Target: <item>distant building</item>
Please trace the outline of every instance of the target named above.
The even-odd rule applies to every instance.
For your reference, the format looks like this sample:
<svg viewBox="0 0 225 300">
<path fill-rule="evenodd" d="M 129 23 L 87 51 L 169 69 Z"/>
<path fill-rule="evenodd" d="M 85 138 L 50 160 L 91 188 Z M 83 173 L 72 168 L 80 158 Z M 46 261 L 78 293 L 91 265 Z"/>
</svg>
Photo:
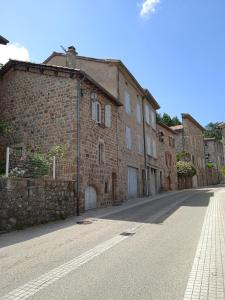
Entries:
<svg viewBox="0 0 225 300">
<path fill-rule="evenodd" d="M 7 40 L 7 39 L 0 35 L 0 44 L 1 44 L 5 45 L 10 42 Z"/>
<path fill-rule="evenodd" d="M 221 169 L 223 165 L 224 167 L 224 152 L 223 145 L 222 141 L 216 140 L 216 138 L 204 138 L 206 164 L 212 167 L 207 168 L 207 180 L 209 185 L 213 184 L 217 184 L 221 182 L 222 180 Z"/>
<path fill-rule="evenodd" d="M 158 164 L 160 171 L 160 189 L 164 191 L 173 190 L 177 189 L 177 176 L 176 161 L 176 157 L 175 140 L 176 132 L 171 129 L 171 128 L 160 122 L 160 123 L 157 124 L 157 136 L 158 136 L 157 140 L 158 160 Z"/>
<path fill-rule="evenodd" d="M 191 187 L 198 187 L 206 185 L 206 172 L 205 163 L 204 142 L 203 135 L 204 129 L 191 115 L 184 113 L 182 115 L 182 125 L 174 126 L 169 128 L 173 129 L 177 133 L 176 138 L 176 152 L 179 153 L 183 151 L 187 152 L 189 157 L 189 161 L 193 164 L 196 170 L 196 175 L 192 179 Z"/>
</svg>

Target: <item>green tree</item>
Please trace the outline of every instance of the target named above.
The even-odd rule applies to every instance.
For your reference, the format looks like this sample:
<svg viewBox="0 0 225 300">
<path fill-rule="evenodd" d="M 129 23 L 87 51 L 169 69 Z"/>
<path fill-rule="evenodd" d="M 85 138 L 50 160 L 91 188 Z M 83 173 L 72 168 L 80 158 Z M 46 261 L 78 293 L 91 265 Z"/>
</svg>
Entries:
<svg viewBox="0 0 225 300">
<path fill-rule="evenodd" d="M 167 113 L 163 113 L 162 117 L 160 114 L 157 114 L 157 121 L 160 122 L 161 122 L 168 126 L 173 126 L 180 125 L 181 123 L 177 116 L 173 117 L 172 117 L 168 114 Z"/>
<path fill-rule="evenodd" d="M 219 122 L 214 123 L 210 122 L 205 128 L 204 136 L 208 138 L 216 138 L 216 140 L 221 140 L 222 138 L 222 133 L 220 128 L 218 128 Z"/>
</svg>

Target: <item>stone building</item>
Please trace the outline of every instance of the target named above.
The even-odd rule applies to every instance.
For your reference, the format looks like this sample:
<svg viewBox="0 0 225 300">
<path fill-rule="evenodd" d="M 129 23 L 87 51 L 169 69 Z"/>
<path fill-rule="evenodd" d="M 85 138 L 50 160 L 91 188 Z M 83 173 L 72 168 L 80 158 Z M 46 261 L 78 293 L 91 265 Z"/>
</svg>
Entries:
<svg viewBox="0 0 225 300">
<path fill-rule="evenodd" d="M 216 138 L 204 138 L 205 151 L 206 165 L 211 164 L 209 165 L 213 166 L 212 170 L 209 170 L 212 168 L 206 168 L 208 169 L 207 180 L 209 185 L 212 184 L 220 183 L 222 180 L 221 169 L 223 165 L 224 167 L 224 156 L 223 145 L 222 141 L 216 140 Z"/>
<path fill-rule="evenodd" d="M 206 172 L 205 161 L 204 146 L 204 142 L 203 135 L 204 129 L 190 114 L 182 113 L 182 125 L 179 125 L 171 127 L 176 133 L 176 152 L 179 153 L 185 151 L 190 161 L 192 162 L 196 169 L 196 175 L 192 179 L 192 187 L 200 187 L 206 185 Z"/>
<path fill-rule="evenodd" d="M 69 66 L 70 61 L 75 62 L 77 68 L 83 70 L 93 78 L 124 105 L 118 108 L 118 119 L 117 126 L 119 133 L 118 138 L 119 183 L 118 191 L 123 199 L 132 198 L 147 195 L 152 195 L 159 191 L 159 170 L 157 164 L 156 127 L 156 111 L 159 107 L 157 102 L 148 90 L 144 90 L 132 74 L 120 60 L 106 59 L 100 59 L 78 56 L 74 47 L 69 47 L 66 54 L 53 52 L 51 56 L 44 61 L 44 64 L 64 66 Z"/>
<path fill-rule="evenodd" d="M 169 127 L 163 123 L 159 122 L 157 124 L 157 141 L 158 159 L 158 163 L 160 170 L 160 186 L 161 190 L 165 191 L 172 190 L 176 190 L 177 188 L 177 179 L 176 158 L 176 154 L 175 141 L 176 133 Z"/>
<path fill-rule="evenodd" d="M 225 161 L 225 123 L 222 122 L 222 123 L 217 127 L 221 129 L 222 137 L 223 150 L 224 154 L 224 163 Z"/>
<path fill-rule="evenodd" d="M 79 204 L 81 210 L 104 206 L 123 199 L 119 192 L 119 181 L 120 161 L 118 144 L 120 139 L 118 135 L 118 110 L 121 104 L 115 97 L 83 71 L 70 68 L 30 63 L 10 60 L 0 71 L 0 118 L 5 120 L 13 128 L 9 139 L 0 140 L 0 144 L 5 150 L 5 146 L 17 147 L 23 155 L 28 151 L 46 154 L 52 147 L 63 144 L 67 145 L 66 162 L 66 167 L 63 174 L 63 179 L 75 179 Z"/>
</svg>

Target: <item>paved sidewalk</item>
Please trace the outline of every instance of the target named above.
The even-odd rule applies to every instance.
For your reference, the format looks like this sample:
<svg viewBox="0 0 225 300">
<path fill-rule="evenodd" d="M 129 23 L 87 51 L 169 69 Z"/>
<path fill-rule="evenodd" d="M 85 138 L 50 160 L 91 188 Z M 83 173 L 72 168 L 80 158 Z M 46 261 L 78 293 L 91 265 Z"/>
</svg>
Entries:
<svg viewBox="0 0 225 300">
<path fill-rule="evenodd" d="M 207 210 L 203 225 L 202 230 L 195 257 L 184 298 L 186 300 L 212 300 L 216 299 L 221 300 L 225 300 L 225 189 L 219 189 L 211 199 Z"/>
</svg>

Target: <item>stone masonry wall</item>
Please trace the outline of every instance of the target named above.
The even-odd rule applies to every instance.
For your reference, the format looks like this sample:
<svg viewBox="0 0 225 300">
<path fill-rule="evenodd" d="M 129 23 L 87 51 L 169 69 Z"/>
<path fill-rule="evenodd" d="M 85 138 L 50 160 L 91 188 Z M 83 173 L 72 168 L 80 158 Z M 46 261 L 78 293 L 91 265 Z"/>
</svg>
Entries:
<svg viewBox="0 0 225 300">
<path fill-rule="evenodd" d="M 197 174 L 198 186 L 202 186 L 206 185 L 206 175 L 205 160 L 204 145 L 203 134 L 202 130 L 187 118 L 183 118 L 184 134 L 184 150 L 186 150 L 191 155 L 191 159 L 196 169 Z"/>
<path fill-rule="evenodd" d="M 160 124 L 157 124 L 158 138 L 157 138 L 158 160 L 158 164 L 160 169 L 162 173 L 161 182 L 162 186 L 160 187 L 164 190 L 176 190 L 177 188 L 177 178 L 176 159 L 175 138 L 175 133 L 173 133 Z M 163 136 L 160 134 L 163 133 Z"/>
<path fill-rule="evenodd" d="M 116 201 L 123 200 L 122 196 L 118 192 L 118 186 L 113 186 L 113 173 L 118 179 L 118 138 L 117 123 L 118 107 L 103 94 L 99 91 L 96 91 L 97 95 L 97 100 L 101 106 L 101 123 L 96 123 L 96 121 L 92 119 L 92 105 L 91 94 L 92 90 L 96 90 L 94 86 L 90 86 L 83 82 L 82 85 L 82 92 L 83 96 L 81 102 L 81 117 L 80 121 L 81 127 L 81 145 L 80 149 L 81 159 L 81 198 L 84 200 L 85 188 L 90 186 L 95 189 L 97 196 L 97 207 L 102 207 L 113 204 Z M 105 127 L 105 109 L 106 105 L 110 105 L 111 109 L 111 123 L 110 127 Z M 103 158 L 101 164 L 99 160 L 99 144 L 103 143 Z M 113 198 L 113 188 L 116 194 Z"/>
<path fill-rule="evenodd" d="M 14 229 L 21 229 L 26 226 L 34 225 L 65 218 L 76 214 L 75 182 L 71 181 L 58 181 L 42 180 L 20 179 L 2 179 L 0 181 L 0 231 L 6 231 Z"/>
<path fill-rule="evenodd" d="M 60 145 L 66 145 L 67 151 L 66 162 L 69 166 L 65 178 L 74 180 L 76 171 L 75 165 L 76 153 L 76 115 L 75 111 L 76 87 L 76 79 L 69 78 L 69 74 L 65 75 L 63 73 L 56 76 L 53 71 L 45 71 L 41 75 L 39 69 L 33 69 L 28 72 L 22 69 L 21 70 L 9 71 L 0 81 L 0 116 L 9 124 L 12 129 L 12 134 L 10 134 L 6 145 L 14 147 L 18 145 L 23 147 L 24 152 L 37 152 L 45 154 L 54 147 Z M 5 148 L 6 140 L 1 139 L 0 142 Z"/>
</svg>

